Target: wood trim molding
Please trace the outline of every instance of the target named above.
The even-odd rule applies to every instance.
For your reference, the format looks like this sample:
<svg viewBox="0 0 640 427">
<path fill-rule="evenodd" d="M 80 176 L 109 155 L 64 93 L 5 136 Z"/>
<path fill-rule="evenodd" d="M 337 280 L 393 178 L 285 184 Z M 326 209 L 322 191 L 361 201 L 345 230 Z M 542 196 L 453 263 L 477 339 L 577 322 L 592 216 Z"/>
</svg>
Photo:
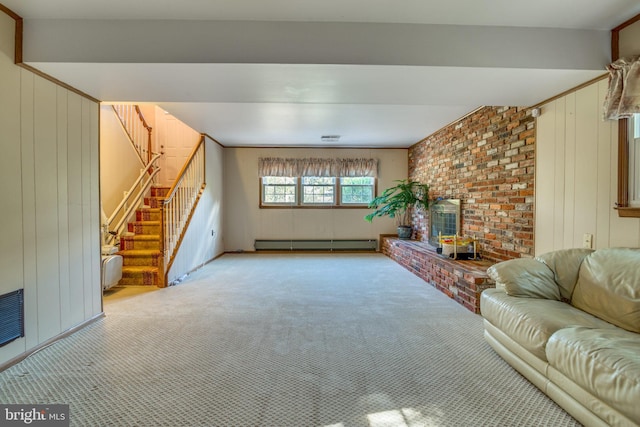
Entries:
<svg viewBox="0 0 640 427">
<path fill-rule="evenodd" d="M 15 37 L 14 41 L 15 45 L 14 50 L 14 63 L 18 64 L 22 64 L 23 46 L 23 19 L 19 17 L 15 19 Z"/>
<path fill-rule="evenodd" d="M 620 119 L 618 122 L 618 133 L 619 137 L 618 144 L 618 190 L 616 207 L 619 209 L 628 207 L 629 189 L 628 181 L 629 173 L 629 161 L 628 157 L 629 153 L 628 136 L 628 119 Z"/>
<path fill-rule="evenodd" d="M 222 148 L 226 148 L 226 146 L 221 143 L 214 138 L 208 134 L 206 133 L 202 133 L 201 135 L 209 139 L 213 142 L 220 146 Z"/>
<path fill-rule="evenodd" d="M 14 60 L 15 65 L 27 70 L 68 90 L 89 100 L 99 104 L 99 100 L 86 93 L 63 82 L 23 62 L 23 33 L 24 29 L 23 18 L 0 3 L 0 12 L 3 12 L 15 21 Z"/>
<path fill-rule="evenodd" d="M 618 213 L 619 217 L 627 217 L 636 218 L 640 217 L 640 207 L 626 207 L 622 208 L 617 208 Z"/>
<path fill-rule="evenodd" d="M 613 29 L 611 33 L 615 32 L 616 34 L 621 30 L 633 24 L 638 21 L 640 21 L 640 14 L 637 15 L 629 19 Z"/>
<path fill-rule="evenodd" d="M 619 119 L 618 124 L 618 187 L 616 207 L 619 217 L 631 217 L 640 218 L 640 208 L 628 207 L 629 199 L 629 160 L 628 129 L 628 119 Z M 611 30 L 611 43 L 612 61 L 619 59 L 619 34 L 621 30 L 639 21 L 640 21 L 640 13 Z"/>
<path fill-rule="evenodd" d="M 3 12 L 15 20 L 22 20 L 22 18 L 17 14 L 7 7 L 0 3 L 0 11 Z"/>
<path fill-rule="evenodd" d="M 608 78 L 608 74 L 604 74 L 592 79 L 577 86 L 567 90 L 559 94 L 538 103 L 528 108 L 532 108 L 531 109 L 535 108 L 539 108 L 546 104 L 566 96 L 572 93 L 591 85 L 604 79 Z"/>
</svg>

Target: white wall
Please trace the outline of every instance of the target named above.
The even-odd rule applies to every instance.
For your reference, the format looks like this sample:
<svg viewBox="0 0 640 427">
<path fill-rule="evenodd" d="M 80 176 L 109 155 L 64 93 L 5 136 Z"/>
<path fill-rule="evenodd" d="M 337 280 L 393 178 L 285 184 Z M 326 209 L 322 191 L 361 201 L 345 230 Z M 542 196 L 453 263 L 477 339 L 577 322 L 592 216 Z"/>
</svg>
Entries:
<svg viewBox="0 0 640 427">
<path fill-rule="evenodd" d="M 225 251 L 253 251 L 255 239 L 378 239 L 380 234 L 396 234 L 396 225 L 393 220 L 386 218 L 377 218 L 370 224 L 362 218 L 371 211 L 367 208 L 357 209 L 259 209 L 259 179 L 257 171 L 259 157 L 278 157 L 301 158 L 307 157 L 346 158 L 379 158 L 378 193 L 392 185 L 394 180 L 407 178 L 408 170 L 407 149 L 351 149 L 231 148 L 225 148 L 224 153 L 225 164 L 224 183 L 224 245 Z"/>
<path fill-rule="evenodd" d="M 124 192 L 129 190 L 140 174 L 144 166 L 139 156 L 127 136 L 112 106 L 103 104 L 100 108 L 100 184 L 102 208 L 108 218 L 123 199 Z"/>
<path fill-rule="evenodd" d="M 563 248 L 581 247 L 584 233 L 594 234 L 593 248 L 621 246 L 640 247 L 640 218 L 620 218 L 613 208 L 617 193 L 617 152 L 618 142 L 617 121 L 602 121 L 602 108 L 608 80 L 604 79 L 543 106 L 541 115 L 537 120 L 536 151 L 536 181 L 535 186 L 536 200 L 535 255 Z"/>
<path fill-rule="evenodd" d="M 98 160 L 99 134 L 99 109 L 97 104 L 15 65 L 13 60 L 15 21 L 0 11 L 0 151 L 0 190 L 3 194 L 0 248 L 0 295 L 24 287 L 25 297 L 25 337 L 0 348 L 0 365 L 31 350 L 68 329 L 84 322 L 101 313 L 99 214 L 99 164 Z"/>
<path fill-rule="evenodd" d="M 219 255 L 224 251 L 222 230 L 223 218 L 222 206 L 223 192 L 223 148 L 207 138 L 205 144 L 206 162 L 206 186 L 197 206 L 189 227 L 167 277 L 168 284 L 172 282 L 195 269 Z"/>
</svg>

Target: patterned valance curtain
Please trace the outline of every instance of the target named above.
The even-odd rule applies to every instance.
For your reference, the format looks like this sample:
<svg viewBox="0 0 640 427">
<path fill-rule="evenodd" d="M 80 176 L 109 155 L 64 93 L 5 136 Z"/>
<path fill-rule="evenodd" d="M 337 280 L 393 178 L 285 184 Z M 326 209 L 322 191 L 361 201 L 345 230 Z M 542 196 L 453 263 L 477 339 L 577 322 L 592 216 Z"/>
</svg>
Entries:
<svg viewBox="0 0 640 427">
<path fill-rule="evenodd" d="M 360 176 L 377 177 L 378 159 L 338 159 L 316 158 L 303 158 L 299 159 L 287 158 L 259 158 L 258 172 L 260 177 L 269 176 L 332 176 L 349 177 Z"/>
<path fill-rule="evenodd" d="M 304 159 L 298 159 L 300 176 L 306 176 L 325 177 L 336 176 L 338 171 L 336 165 L 336 160 L 332 159 L 314 158 L 306 158 Z"/>
<path fill-rule="evenodd" d="M 344 177 L 359 177 L 363 176 L 370 177 L 377 177 L 378 163 L 377 159 L 339 159 L 340 165 L 339 176 Z"/>
<path fill-rule="evenodd" d="M 622 58 L 607 66 L 609 73 L 609 84 L 607 93 L 604 104 L 604 119 L 615 119 L 613 120 L 629 117 L 636 113 L 640 113 L 640 55 L 628 58 Z"/>
</svg>

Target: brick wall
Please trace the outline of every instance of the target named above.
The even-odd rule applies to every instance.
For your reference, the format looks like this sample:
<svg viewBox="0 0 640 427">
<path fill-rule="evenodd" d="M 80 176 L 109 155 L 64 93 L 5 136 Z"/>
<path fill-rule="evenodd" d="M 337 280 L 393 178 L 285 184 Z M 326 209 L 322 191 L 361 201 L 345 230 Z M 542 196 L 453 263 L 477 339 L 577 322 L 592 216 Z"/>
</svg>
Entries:
<svg viewBox="0 0 640 427">
<path fill-rule="evenodd" d="M 485 107 L 430 136 L 409 148 L 409 175 L 410 179 L 430 184 L 430 199 L 439 197 L 461 199 L 461 225 L 463 234 L 478 237 L 481 256 L 486 259 L 496 261 L 533 255 L 534 245 L 533 239 L 535 130 L 535 120 L 528 109 L 513 107 Z M 414 212 L 413 223 L 417 240 L 428 241 L 428 213 Z"/>
<path fill-rule="evenodd" d="M 407 240 L 401 240 L 387 236 L 381 238 L 381 248 L 383 253 L 443 293 L 474 313 L 480 313 L 480 295 L 485 289 L 495 287 L 495 285 L 485 272 L 492 263 L 485 261 L 458 261 L 436 254 L 435 249 L 426 244 Z"/>
</svg>

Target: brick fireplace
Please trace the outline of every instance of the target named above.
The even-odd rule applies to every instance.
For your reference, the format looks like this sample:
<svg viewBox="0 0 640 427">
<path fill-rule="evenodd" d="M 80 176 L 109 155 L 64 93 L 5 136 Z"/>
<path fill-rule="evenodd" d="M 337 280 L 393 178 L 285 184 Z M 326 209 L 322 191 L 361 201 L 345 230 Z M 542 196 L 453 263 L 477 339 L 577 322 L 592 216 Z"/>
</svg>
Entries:
<svg viewBox="0 0 640 427">
<path fill-rule="evenodd" d="M 533 234 L 534 192 L 535 120 L 528 109 L 513 107 L 485 107 L 478 110 L 417 143 L 409 149 L 409 179 L 429 184 L 431 198 L 460 199 L 460 221 L 461 233 L 478 239 L 480 253 L 483 259 L 495 261 L 532 256 L 534 252 Z M 418 241 L 429 241 L 429 214 L 424 212 L 414 212 L 412 220 Z"/>
<path fill-rule="evenodd" d="M 437 254 L 434 247 L 425 242 L 402 240 L 389 236 L 382 236 L 381 241 L 381 249 L 383 253 L 419 277 L 469 310 L 475 313 L 480 313 L 480 296 L 482 291 L 495 285 L 486 274 L 486 270 L 493 262 L 483 260 L 473 261 L 469 260 L 459 261 Z"/>
<path fill-rule="evenodd" d="M 508 259 L 533 256 L 534 197 L 535 121 L 528 109 L 513 107 L 483 107 L 417 143 L 409 149 L 409 179 L 429 184 L 431 199 L 460 199 L 459 231 L 461 235 L 475 237 L 478 241 L 479 261 L 461 261 L 448 259 L 436 253 L 433 235 L 429 244 L 431 227 L 429 212 L 412 212 L 415 241 L 403 241 L 387 236 L 381 239 L 382 252 L 470 310 L 479 313 L 480 294 L 484 289 L 494 286 L 486 275 L 486 269 L 493 263 Z"/>
</svg>

